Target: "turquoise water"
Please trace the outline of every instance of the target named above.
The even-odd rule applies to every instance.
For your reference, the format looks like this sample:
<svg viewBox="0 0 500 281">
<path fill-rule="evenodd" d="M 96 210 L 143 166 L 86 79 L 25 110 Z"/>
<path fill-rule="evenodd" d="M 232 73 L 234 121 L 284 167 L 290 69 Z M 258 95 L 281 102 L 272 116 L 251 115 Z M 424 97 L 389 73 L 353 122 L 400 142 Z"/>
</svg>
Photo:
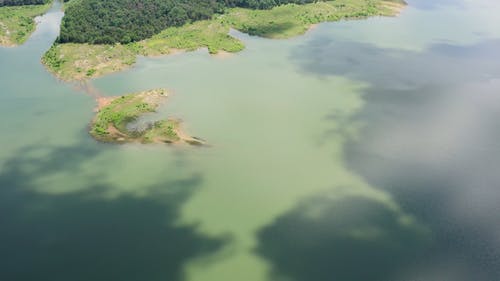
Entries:
<svg viewBox="0 0 500 281">
<path fill-rule="evenodd" d="M 57 35 L 61 14 L 57 5 L 43 18 L 36 32 L 24 46 L 0 49 L 0 280 L 174 280 L 219 281 L 223 280 L 374 281 L 438 280 L 443 281 L 494 281 L 500 278 L 499 174 L 500 148 L 497 141 L 500 110 L 500 22 L 496 14 L 500 5 L 491 1 L 415 1 L 398 17 L 323 24 L 303 36 L 288 40 L 267 40 L 233 32 L 245 42 L 247 50 L 226 58 L 211 57 L 202 51 L 158 58 L 141 58 L 131 70 L 91 81 L 93 87 L 108 96 L 162 87 L 173 93 L 157 116 L 183 118 L 185 131 L 208 141 L 209 147 L 146 145 L 114 145 L 97 143 L 86 133 L 96 104 L 92 97 L 73 86 L 56 80 L 38 62 Z"/>
</svg>

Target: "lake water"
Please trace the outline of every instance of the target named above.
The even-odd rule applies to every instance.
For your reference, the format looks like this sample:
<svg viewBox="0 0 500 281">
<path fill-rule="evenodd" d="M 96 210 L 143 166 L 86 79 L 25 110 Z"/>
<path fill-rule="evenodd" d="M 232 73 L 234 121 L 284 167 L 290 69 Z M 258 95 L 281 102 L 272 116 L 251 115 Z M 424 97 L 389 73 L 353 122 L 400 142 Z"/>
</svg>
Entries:
<svg viewBox="0 0 500 281">
<path fill-rule="evenodd" d="M 62 13 L 58 4 L 42 18 L 37 30 L 24 46 L 0 49 L 0 280 L 95 281 L 123 280 L 130 281 L 234 281 L 500 281 L 500 67 L 500 2 L 484 0 L 412 0 L 399 17 L 322 24 L 307 34 L 290 40 L 267 40 L 233 32 L 245 41 L 246 50 L 228 58 L 211 57 L 203 51 L 158 58 L 140 58 L 133 69 L 91 81 L 93 86 L 107 96 L 163 87 L 173 93 L 157 115 L 183 118 L 185 131 L 207 140 L 210 147 L 100 144 L 87 134 L 95 103 L 91 96 L 53 78 L 38 62 L 57 36 Z"/>
</svg>

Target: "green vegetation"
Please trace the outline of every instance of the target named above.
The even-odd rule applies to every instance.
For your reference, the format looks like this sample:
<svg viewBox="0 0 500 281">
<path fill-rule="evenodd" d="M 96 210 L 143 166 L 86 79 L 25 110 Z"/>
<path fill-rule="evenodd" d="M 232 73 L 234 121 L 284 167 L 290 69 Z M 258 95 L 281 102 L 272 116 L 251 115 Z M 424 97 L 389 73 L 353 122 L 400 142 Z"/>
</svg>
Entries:
<svg viewBox="0 0 500 281">
<path fill-rule="evenodd" d="M 50 2 L 50 0 L 0 0 L 0 7 L 3 6 L 14 6 L 33 5 L 37 5 L 46 4 Z"/>
<path fill-rule="evenodd" d="M 46 53 L 43 59 L 49 70 L 64 80 L 81 80 L 96 77 L 128 68 L 134 63 L 137 55 L 153 56 L 169 54 L 178 50 L 193 50 L 206 47 L 212 55 L 221 51 L 230 52 L 238 52 L 245 48 L 243 43 L 237 39 L 228 35 L 230 28 L 234 28 L 243 32 L 269 38 L 288 38 L 305 33 L 312 25 L 321 22 L 360 18 L 379 15 L 386 16 L 396 15 L 403 5 L 399 0 L 390 1 L 370 0 L 334 0 L 336 1 L 318 2 L 303 5 L 291 4 L 283 5 L 267 10 L 256 10 L 240 8 L 230 8 L 224 15 L 215 16 L 209 20 L 198 21 L 178 27 L 170 27 L 146 40 L 127 44 L 101 45 L 77 44 L 56 44 Z"/>
<path fill-rule="evenodd" d="M 280 6 L 269 10 L 251 10 L 238 8 L 234 9 L 223 18 L 224 23 L 242 32 L 253 35 L 269 38 L 279 39 L 288 38 L 305 33 L 313 24 L 317 24 L 323 22 L 337 21 L 345 19 L 356 19 L 379 15 L 392 15 L 395 13 L 386 8 L 386 2 L 374 0 L 335 0 L 337 1 L 317 2 L 312 4 L 300 5 L 292 4 Z"/>
<path fill-rule="evenodd" d="M 221 23 L 221 20 L 212 20 L 200 21 L 180 27 L 172 27 L 165 30 L 151 38 L 134 44 L 140 54 L 150 56 L 168 54 L 174 49 L 179 49 L 191 51 L 206 46 L 211 54 L 215 54 L 220 51 L 231 52 L 238 52 L 244 49 L 243 43 L 237 39 L 229 35 L 229 26 Z"/>
<path fill-rule="evenodd" d="M 119 71 L 129 67 L 135 62 L 137 52 L 133 50 L 130 46 L 126 46 L 118 44 L 114 45 L 100 45 L 78 44 L 70 43 L 68 44 L 54 44 L 43 56 L 42 61 L 56 76 L 63 80 L 81 80 L 106 74 Z"/>
<path fill-rule="evenodd" d="M 142 40 L 150 37 L 169 27 L 180 26 L 200 20 L 210 19 L 216 14 L 222 14 L 228 7 L 243 7 L 253 9 L 267 9 L 287 3 L 304 3 L 313 2 L 313 0 L 192 0 L 79 0 L 71 3 L 66 9 L 66 13 L 61 28 L 59 43 L 71 42 L 76 43 L 109 44 L 120 43 L 125 44 Z"/>
<path fill-rule="evenodd" d="M 181 140 L 177 132 L 179 125 L 179 120 L 163 120 L 161 121 L 157 121 L 153 123 L 150 127 L 145 133 L 143 138 L 145 142 L 150 143 L 155 142 L 159 136 L 164 137 L 161 141 L 169 143 L 176 142 Z"/>
<path fill-rule="evenodd" d="M 95 139 L 105 142 L 130 142 L 153 143 L 172 143 L 183 142 L 200 145 L 204 143 L 198 139 L 185 136 L 180 130 L 180 120 L 171 119 L 158 121 L 151 124 L 144 130 L 140 131 L 127 129 L 127 125 L 132 122 L 145 113 L 154 112 L 159 105 L 167 96 L 167 92 L 162 89 L 157 89 L 144 92 L 136 93 L 110 99 L 102 99 L 100 108 L 92 123 L 90 133 Z"/>
<path fill-rule="evenodd" d="M 130 94 L 132 95 L 122 96 L 113 100 L 110 104 L 99 111 L 96 118 L 93 123 L 91 134 L 98 136 L 104 136 L 108 137 L 113 134 L 110 131 L 109 127 L 112 126 L 123 134 L 128 134 L 126 127 L 127 123 L 134 121 L 142 114 L 149 112 L 154 112 L 157 105 L 144 102 L 144 96 L 140 94 L 138 95 Z M 163 94 L 162 92 L 158 97 Z"/>
<path fill-rule="evenodd" d="M 50 2 L 43 5 L 10 6 L 2 6 L 0 1 L 0 25 L 0 45 L 7 46 L 15 46 L 24 43 L 35 29 L 35 24 L 34 19 L 36 16 L 44 14 L 50 7 Z M 4 5 L 6 5 L 5 1 Z"/>
<path fill-rule="evenodd" d="M 179 26 L 191 20 L 209 19 L 220 7 L 216 1 L 194 0 L 144 0 L 140 1 L 132 0 L 79 0 L 66 7 L 66 13 L 62 23 L 59 43 L 69 42 L 99 44 L 127 43 L 137 41 L 151 36 L 170 26 Z"/>
</svg>

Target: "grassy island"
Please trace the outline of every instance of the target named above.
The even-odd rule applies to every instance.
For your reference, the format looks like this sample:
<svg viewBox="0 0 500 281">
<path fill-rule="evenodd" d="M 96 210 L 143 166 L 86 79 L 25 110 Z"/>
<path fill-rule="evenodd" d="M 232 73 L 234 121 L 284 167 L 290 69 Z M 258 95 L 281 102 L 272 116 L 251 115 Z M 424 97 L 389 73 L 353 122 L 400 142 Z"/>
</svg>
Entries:
<svg viewBox="0 0 500 281">
<path fill-rule="evenodd" d="M 0 6 L 0 46 L 16 46 L 24 43 L 34 31 L 36 26 L 34 21 L 35 17 L 44 14 L 50 7 L 52 1 L 47 2 L 49 3 L 38 5 L 10 6 Z"/>
<path fill-rule="evenodd" d="M 197 138 L 188 136 L 181 131 L 180 126 L 180 120 L 174 119 L 170 119 L 158 121 L 148 124 L 146 128 L 141 130 L 130 130 L 127 126 L 145 113 L 155 112 L 156 108 L 167 98 L 167 91 L 163 89 L 157 89 L 148 91 L 110 98 L 100 98 L 99 103 L 98 111 L 91 125 L 90 133 L 96 140 L 104 142 L 123 143 L 137 142 L 140 143 L 187 143 L 193 145 L 203 145 L 203 141 Z"/>
<path fill-rule="evenodd" d="M 135 62 L 137 55 L 150 56 L 166 55 L 180 51 L 190 51 L 206 47 L 211 55 L 221 52 L 238 52 L 244 49 L 244 44 L 237 39 L 228 35 L 230 28 L 261 37 L 277 39 L 284 39 L 303 34 L 313 25 L 322 22 L 364 18 L 372 16 L 394 16 L 405 6 L 404 1 L 400 0 L 385 1 L 379 0 L 336 0 L 334 1 L 323 1 L 305 4 L 286 4 L 267 9 L 229 8 L 222 14 L 216 15 L 208 20 L 201 20 L 175 27 L 170 27 L 151 37 L 140 41 L 126 44 L 119 43 L 98 45 L 77 43 L 57 43 L 43 56 L 42 60 L 49 70 L 59 78 L 66 81 L 90 79 L 131 67 Z"/>
</svg>

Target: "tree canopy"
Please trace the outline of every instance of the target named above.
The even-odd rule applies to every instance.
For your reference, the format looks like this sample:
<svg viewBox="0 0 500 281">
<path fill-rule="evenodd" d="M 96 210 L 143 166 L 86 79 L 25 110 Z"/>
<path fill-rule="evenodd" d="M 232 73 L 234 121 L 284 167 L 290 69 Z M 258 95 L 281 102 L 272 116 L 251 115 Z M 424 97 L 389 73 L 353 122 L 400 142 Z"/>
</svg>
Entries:
<svg viewBox="0 0 500 281">
<path fill-rule="evenodd" d="M 223 13 L 227 7 L 242 7 L 254 9 L 268 9 L 282 4 L 291 3 L 301 4 L 316 1 L 314 0 L 72 0 L 66 9 L 61 28 L 61 32 L 58 42 L 63 43 L 69 42 L 99 44 L 126 43 L 143 40 L 171 26 L 180 26 L 186 23 L 210 18 L 217 13 Z M 21 1 L 19 0 L 3 0 L 7 1 Z M 30 0 L 34 1 L 44 1 L 42 0 Z"/>
<path fill-rule="evenodd" d="M 45 4 L 50 1 L 48 0 L 0 0 L 0 7 L 3 6 L 13 6 L 30 5 L 34 5 Z"/>
</svg>

